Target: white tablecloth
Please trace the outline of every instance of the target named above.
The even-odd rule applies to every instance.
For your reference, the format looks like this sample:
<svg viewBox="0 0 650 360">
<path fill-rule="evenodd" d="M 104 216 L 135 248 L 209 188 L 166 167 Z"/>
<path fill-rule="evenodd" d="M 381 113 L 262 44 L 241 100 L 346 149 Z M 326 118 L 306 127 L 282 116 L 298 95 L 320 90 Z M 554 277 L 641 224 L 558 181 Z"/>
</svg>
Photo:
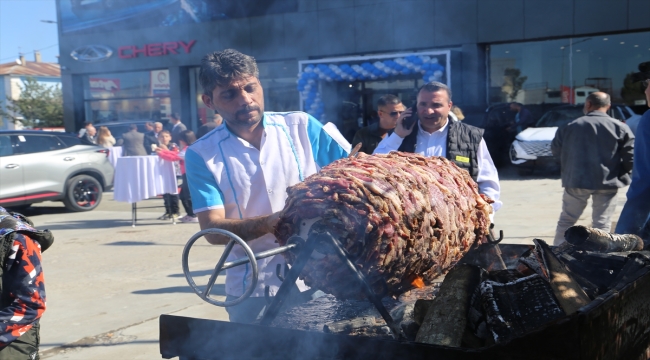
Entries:
<svg viewBox="0 0 650 360">
<path fill-rule="evenodd" d="M 172 162 L 162 160 L 157 156 L 126 156 L 128 157 L 118 157 L 115 170 L 114 193 L 114 200 L 119 201 L 133 203 L 167 193 L 177 194 L 178 192 L 176 177 Z"/>
<path fill-rule="evenodd" d="M 113 166 L 115 168 L 117 163 L 117 159 L 121 157 L 122 157 L 122 147 L 120 146 L 115 146 L 110 148 L 109 149 L 109 161 Z"/>
</svg>

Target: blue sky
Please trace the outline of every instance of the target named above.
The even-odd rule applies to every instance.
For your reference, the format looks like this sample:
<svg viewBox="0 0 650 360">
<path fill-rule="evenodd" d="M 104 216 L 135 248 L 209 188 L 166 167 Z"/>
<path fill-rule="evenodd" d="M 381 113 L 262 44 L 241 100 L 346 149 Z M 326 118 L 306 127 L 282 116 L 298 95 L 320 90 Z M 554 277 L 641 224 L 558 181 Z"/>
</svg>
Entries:
<svg viewBox="0 0 650 360">
<path fill-rule="evenodd" d="M 55 0 L 0 0 L 0 63 L 6 63 L 15 60 L 18 56 L 19 48 L 24 53 L 28 61 L 34 61 L 33 51 L 41 49 L 43 61 L 50 62 L 57 62 L 56 56 L 59 55 L 57 24 L 44 23 L 40 20 L 57 21 Z"/>
</svg>

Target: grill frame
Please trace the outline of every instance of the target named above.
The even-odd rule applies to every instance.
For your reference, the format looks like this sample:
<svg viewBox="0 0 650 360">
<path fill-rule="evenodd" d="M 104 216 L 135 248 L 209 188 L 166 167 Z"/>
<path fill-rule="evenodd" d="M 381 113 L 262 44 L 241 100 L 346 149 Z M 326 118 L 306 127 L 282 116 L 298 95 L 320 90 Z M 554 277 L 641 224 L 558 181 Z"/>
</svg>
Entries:
<svg viewBox="0 0 650 360">
<path fill-rule="evenodd" d="M 160 350 L 162 357 L 167 359 L 180 356 L 181 360 L 278 359 L 389 359 L 402 358 L 425 359 L 477 359 L 644 359 L 650 357 L 650 326 L 650 266 L 646 266 L 630 281 L 620 284 L 597 298 L 574 314 L 549 323 L 535 331 L 504 344 L 478 349 L 463 349 L 401 341 L 314 332 L 166 315 L 160 316 Z M 504 255 L 508 258 L 530 247 L 525 246 L 504 245 Z"/>
</svg>

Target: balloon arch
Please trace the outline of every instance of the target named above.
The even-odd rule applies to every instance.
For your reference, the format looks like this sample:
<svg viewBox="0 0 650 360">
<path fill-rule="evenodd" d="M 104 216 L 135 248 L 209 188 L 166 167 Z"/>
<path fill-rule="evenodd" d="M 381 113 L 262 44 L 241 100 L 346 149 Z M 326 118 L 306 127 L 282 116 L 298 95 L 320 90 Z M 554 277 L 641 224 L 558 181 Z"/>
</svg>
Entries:
<svg viewBox="0 0 650 360">
<path fill-rule="evenodd" d="M 323 120 L 324 106 L 319 89 L 319 82 L 324 81 L 368 81 L 386 79 L 398 75 L 421 74 L 424 82 L 437 81 L 445 83 L 450 86 L 450 50 L 442 51 L 420 52 L 416 53 L 370 56 L 347 57 L 300 61 L 297 87 L 300 94 L 300 100 L 301 110 L 305 111 L 318 119 Z"/>
</svg>

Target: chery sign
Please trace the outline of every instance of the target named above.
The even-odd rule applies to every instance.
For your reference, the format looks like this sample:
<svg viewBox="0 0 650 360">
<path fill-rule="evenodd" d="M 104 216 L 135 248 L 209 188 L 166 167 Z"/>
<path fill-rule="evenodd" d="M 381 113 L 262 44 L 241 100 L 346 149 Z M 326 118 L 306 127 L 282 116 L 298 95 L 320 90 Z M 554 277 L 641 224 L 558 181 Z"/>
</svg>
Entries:
<svg viewBox="0 0 650 360">
<path fill-rule="evenodd" d="M 117 52 L 120 59 L 127 59 L 136 58 L 140 56 L 151 57 L 163 56 L 171 54 L 178 54 L 182 52 L 186 54 L 190 53 L 192 47 L 196 42 L 196 40 L 192 40 L 187 43 L 183 41 L 165 42 L 146 44 L 141 47 L 134 45 L 125 46 L 119 47 Z"/>
</svg>

